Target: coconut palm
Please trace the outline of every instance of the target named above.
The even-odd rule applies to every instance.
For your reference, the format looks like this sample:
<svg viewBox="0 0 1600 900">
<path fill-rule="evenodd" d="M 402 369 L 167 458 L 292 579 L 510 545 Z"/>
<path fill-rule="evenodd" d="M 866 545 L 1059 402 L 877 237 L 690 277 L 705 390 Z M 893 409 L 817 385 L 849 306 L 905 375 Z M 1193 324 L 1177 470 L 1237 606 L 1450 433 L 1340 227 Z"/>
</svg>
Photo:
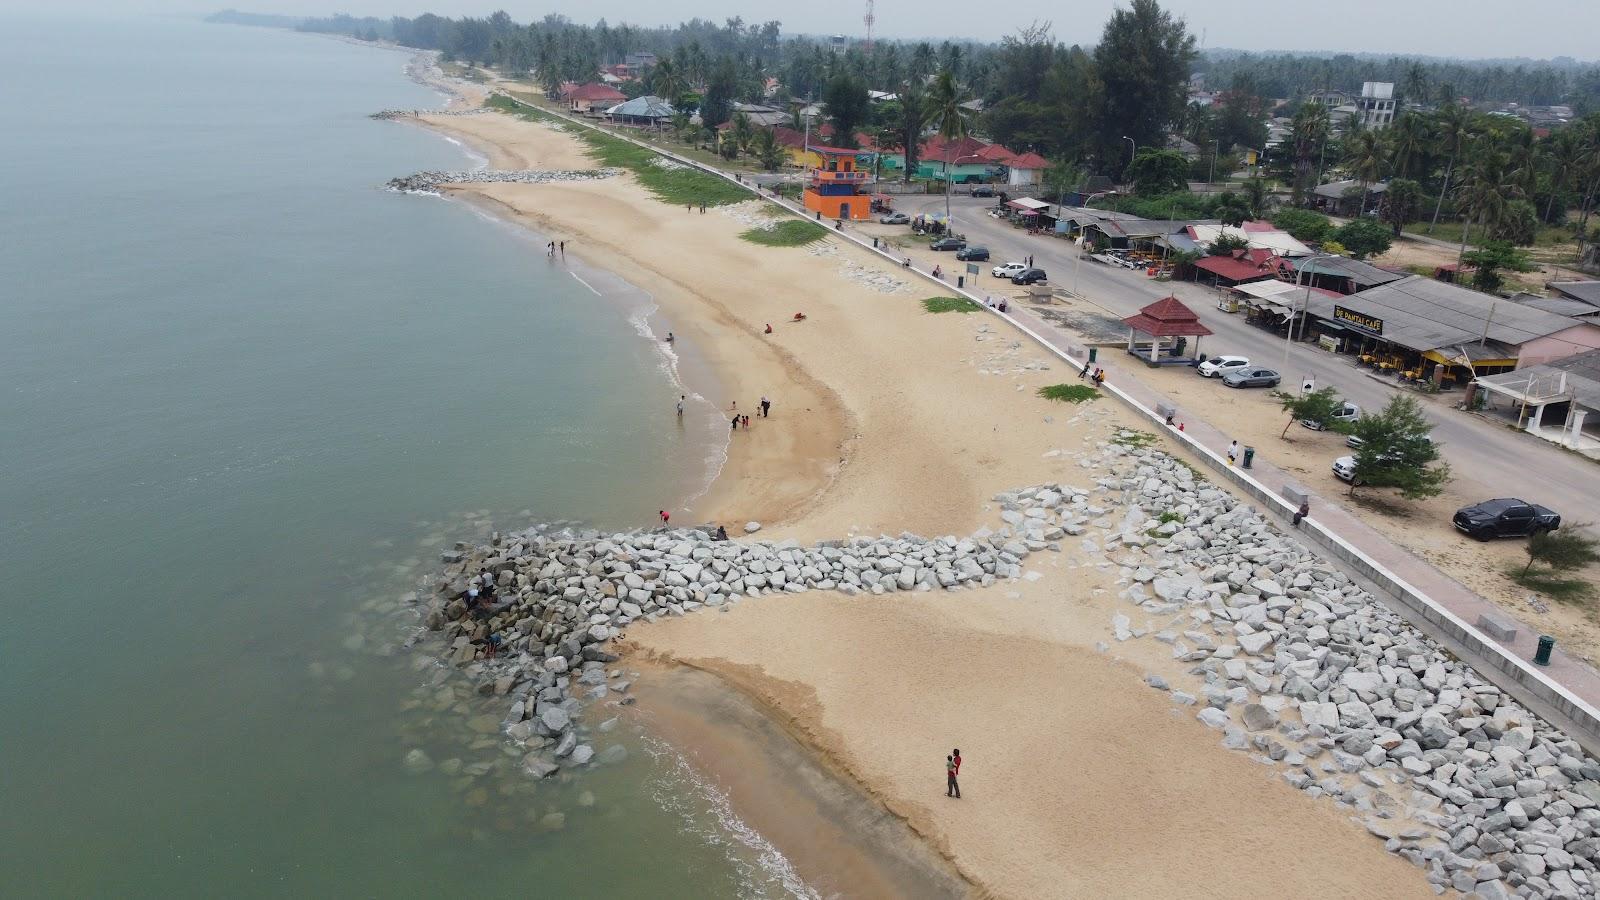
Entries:
<svg viewBox="0 0 1600 900">
<path fill-rule="evenodd" d="M 1364 130 L 1351 135 L 1347 143 L 1344 162 L 1361 183 L 1362 195 L 1361 213 L 1365 213 L 1369 200 L 1370 185 L 1381 177 L 1386 164 L 1386 156 L 1384 144 L 1379 132 L 1372 130 Z"/>
<path fill-rule="evenodd" d="M 755 132 L 754 127 L 748 115 L 742 111 L 733 113 L 731 129 L 731 138 L 741 152 L 749 153 Z"/>
<path fill-rule="evenodd" d="M 1458 266 L 1465 253 L 1472 226 L 1476 224 L 1481 235 L 1492 235 L 1504 221 L 1510 207 L 1510 200 L 1522 198 L 1522 191 L 1516 179 L 1511 178 L 1509 154 L 1495 146 L 1492 138 L 1482 137 L 1473 147 L 1456 194 L 1457 204 L 1464 215 L 1461 248 L 1458 254 Z"/>
<path fill-rule="evenodd" d="M 1295 191 L 1297 203 L 1303 201 L 1305 194 L 1313 188 L 1312 160 L 1325 144 L 1330 128 L 1328 109 L 1320 103 L 1304 103 L 1294 116 L 1292 130 L 1294 153 Z"/>
<path fill-rule="evenodd" d="M 652 92 L 669 103 L 676 105 L 680 97 L 688 89 L 682 73 L 671 59 L 662 59 L 651 68 L 646 79 Z"/>
<path fill-rule="evenodd" d="M 1435 141 L 1439 151 L 1449 155 L 1443 182 L 1432 219 L 1426 231 L 1431 234 L 1437 224 L 1445 195 L 1450 191 L 1451 178 L 1459 155 L 1465 146 L 1470 134 L 1470 118 L 1463 108 L 1452 102 L 1448 102 L 1437 111 L 1435 118 Z"/>
<path fill-rule="evenodd" d="M 949 68 L 940 71 L 932 83 L 927 95 L 928 119 L 936 128 L 939 135 L 947 144 L 961 140 L 970 134 L 970 111 L 964 106 L 971 99 L 956 81 Z M 945 162 L 946 214 L 948 220 L 950 187 L 953 177 L 950 167 L 954 161 L 948 155 Z"/>
<path fill-rule="evenodd" d="M 1391 157 L 1391 173 L 1398 177 L 1411 177 L 1418 164 L 1418 160 L 1425 157 L 1431 138 L 1426 117 L 1413 113 L 1404 113 L 1388 132 Z"/>
<path fill-rule="evenodd" d="M 1552 222 L 1553 207 L 1566 186 L 1570 174 L 1577 170 L 1583 150 L 1579 130 L 1569 128 L 1557 133 L 1552 140 L 1545 157 L 1551 176 L 1550 195 L 1543 217 L 1544 222 Z"/>
</svg>

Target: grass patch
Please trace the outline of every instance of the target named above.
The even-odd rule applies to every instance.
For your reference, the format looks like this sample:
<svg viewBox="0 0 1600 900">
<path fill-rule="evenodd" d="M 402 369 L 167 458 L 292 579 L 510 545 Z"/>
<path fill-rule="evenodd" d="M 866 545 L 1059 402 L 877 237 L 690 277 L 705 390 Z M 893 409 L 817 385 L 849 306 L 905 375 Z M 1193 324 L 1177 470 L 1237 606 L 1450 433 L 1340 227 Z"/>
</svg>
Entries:
<svg viewBox="0 0 1600 900">
<path fill-rule="evenodd" d="M 1428 231 L 1429 225 L 1426 221 L 1406 224 L 1402 229 L 1402 234 L 1429 237 L 1459 245 L 1462 236 L 1463 224 L 1458 221 L 1440 221 L 1430 235 Z M 1574 242 L 1574 236 L 1571 226 L 1542 224 L 1536 232 L 1533 247 L 1551 247 Z M 1469 238 L 1471 245 L 1477 245 L 1479 237 L 1479 229 L 1474 228 Z"/>
<path fill-rule="evenodd" d="M 1150 433 L 1134 430 L 1122 430 L 1110 439 L 1110 443 L 1125 447 L 1136 448 L 1148 447 L 1156 442 L 1156 436 Z"/>
<path fill-rule="evenodd" d="M 666 158 L 645 147 L 640 147 L 591 127 L 571 128 L 573 134 L 588 145 L 590 156 L 602 165 L 626 169 L 658 200 L 676 205 L 717 206 L 742 202 L 752 198 L 752 192 L 721 178 L 681 164 L 662 165 Z M 496 96 L 487 103 L 489 107 L 514 114 L 531 121 L 566 122 L 543 111 L 520 105 L 507 98 Z"/>
<path fill-rule="evenodd" d="M 922 300 L 922 304 L 925 310 L 930 313 L 944 313 L 953 312 L 966 314 L 979 311 L 983 308 L 978 304 L 966 298 L 950 297 L 933 297 Z"/>
<path fill-rule="evenodd" d="M 1571 578 L 1545 571 L 1524 572 L 1520 565 L 1507 570 L 1509 577 L 1521 587 L 1535 591 L 1559 602 L 1572 603 L 1584 601 L 1594 596 L 1594 586 L 1585 578 Z"/>
<path fill-rule="evenodd" d="M 1083 384 L 1056 384 L 1038 388 L 1037 395 L 1045 399 L 1062 402 L 1077 403 L 1099 399 L 1100 393 L 1095 387 Z"/>
<path fill-rule="evenodd" d="M 741 233 L 740 237 L 750 242 L 766 246 L 789 247 L 800 246 L 820 240 L 828 234 L 827 229 L 815 223 L 792 219 L 775 223 L 771 228 L 752 228 Z"/>
</svg>

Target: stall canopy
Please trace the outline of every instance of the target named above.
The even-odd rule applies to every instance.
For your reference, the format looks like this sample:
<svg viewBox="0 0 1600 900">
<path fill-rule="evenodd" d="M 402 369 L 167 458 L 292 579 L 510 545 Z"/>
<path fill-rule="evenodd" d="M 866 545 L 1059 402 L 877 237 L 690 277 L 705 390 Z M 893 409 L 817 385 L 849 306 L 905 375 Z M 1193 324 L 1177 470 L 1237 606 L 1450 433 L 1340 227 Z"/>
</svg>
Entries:
<svg viewBox="0 0 1600 900">
<path fill-rule="evenodd" d="M 1306 304 L 1307 286 L 1272 279 L 1236 285 L 1230 289 L 1246 296 L 1247 305 L 1273 309 L 1287 318 L 1293 310 L 1301 309 Z M 1334 298 L 1342 296 L 1335 292 L 1317 288 L 1311 288 L 1311 297 Z"/>
<path fill-rule="evenodd" d="M 1024 216 L 1033 216 L 1049 210 L 1051 204 L 1031 198 L 1022 198 L 1008 201 L 1006 205 Z"/>
</svg>

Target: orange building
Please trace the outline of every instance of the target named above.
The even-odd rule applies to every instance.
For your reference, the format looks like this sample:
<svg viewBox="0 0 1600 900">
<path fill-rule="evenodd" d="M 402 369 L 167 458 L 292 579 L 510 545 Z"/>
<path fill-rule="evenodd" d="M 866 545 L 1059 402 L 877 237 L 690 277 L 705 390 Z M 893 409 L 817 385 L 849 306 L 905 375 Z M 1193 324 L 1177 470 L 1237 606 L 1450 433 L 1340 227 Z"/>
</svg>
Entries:
<svg viewBox="0 0 1600 900">
<path fill-rule="evenodd" d="M 812 170 L 810 180 L 804 190 L 803 201 L 804 207 L 829 218 L 853 220 L 869 219 L 871 215 L 871 197 L 861 189 L 866 187 L 871 173 L 857 169 L 856 162 L 868 152 L 812 145 L 809 150 L 821 157 L 822 163 Z"/>
</svg>

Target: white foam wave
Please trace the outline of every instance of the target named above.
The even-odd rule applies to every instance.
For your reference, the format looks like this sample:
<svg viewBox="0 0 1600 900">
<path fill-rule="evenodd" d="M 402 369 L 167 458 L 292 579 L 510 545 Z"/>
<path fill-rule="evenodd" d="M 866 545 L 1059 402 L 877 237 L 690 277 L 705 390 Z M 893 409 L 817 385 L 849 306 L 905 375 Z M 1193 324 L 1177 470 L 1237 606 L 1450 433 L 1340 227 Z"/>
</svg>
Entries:
<svg viewBox="0 0 1600 900">
<path fill-rule="evenodd" d="M 725 791 L 704 777 L 676 750 L 658 739 L 645 736 L 642 740 L 643 750 L 667 767 L 668 775 L 652 781 L 650 794 L 663 809 L 680 817 L 685 832 L 704 838 L 710 845 L 727 847 L 726 857 L 739 873 L 743 896 L 766 897 L 770 889 L 776 888 L 788 896 L 808 900 L 822 900 L 822 895 L 799 876 L 790 860 L 768 840 L 736 814 Z M 737 852 L 742 847 L 747 853 Z"/>
</svg>

